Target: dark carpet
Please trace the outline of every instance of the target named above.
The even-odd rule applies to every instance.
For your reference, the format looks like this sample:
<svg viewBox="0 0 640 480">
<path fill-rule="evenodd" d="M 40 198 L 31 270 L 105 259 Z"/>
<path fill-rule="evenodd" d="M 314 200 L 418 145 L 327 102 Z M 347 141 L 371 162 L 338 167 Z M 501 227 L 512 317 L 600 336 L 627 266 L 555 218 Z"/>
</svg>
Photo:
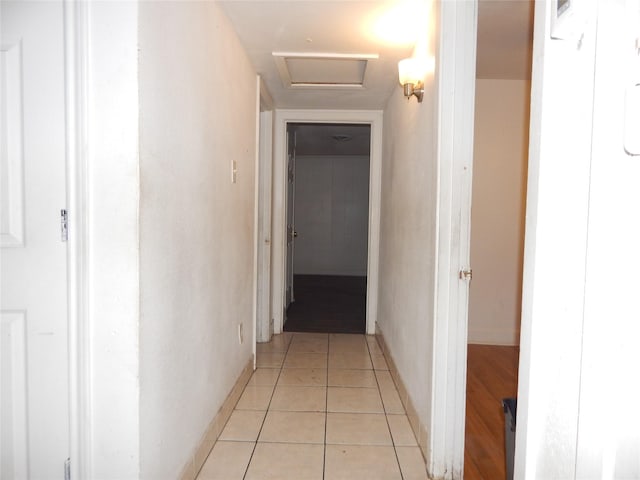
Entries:
<svg viewBox="0 0 640 480">
<path fill-rule="evenodd" d="M 365 333 L 366 323 L 366 277 L 317 275 L 294 275 L 294 288 L 295 302 L 290 305 L 287 311 L 287 319 L 284 326 L 284 331 L 291 332 L 351 333 Z"/>
</svg>

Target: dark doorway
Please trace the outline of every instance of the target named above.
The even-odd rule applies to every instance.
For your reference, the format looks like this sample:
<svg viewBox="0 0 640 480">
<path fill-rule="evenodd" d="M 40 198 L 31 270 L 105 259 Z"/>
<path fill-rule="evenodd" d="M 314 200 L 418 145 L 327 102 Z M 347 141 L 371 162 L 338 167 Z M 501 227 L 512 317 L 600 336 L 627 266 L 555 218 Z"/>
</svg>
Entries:
<svg viewBox="0 0 640 480">
<path fill-rule="evenodd" d="M 291 304 L 287 312 L 287 320 L 284 331 L 336 333 L 364 333 L 366 325 L 366 277 L 360 276 L 302 275 L 296 275 L 294 280 L 295 284 L 295 302 Z"/>
<path fill-rule="evenodd" d="M 338 333 L 366 333 L 366 298 L 368 247 L 370 146 L 370 124 L 288 124 L 289 190 L 290 199 L 287 212 L 289 237 L 288 268 L 288 303 L 284 331 Z"/>
</svg>

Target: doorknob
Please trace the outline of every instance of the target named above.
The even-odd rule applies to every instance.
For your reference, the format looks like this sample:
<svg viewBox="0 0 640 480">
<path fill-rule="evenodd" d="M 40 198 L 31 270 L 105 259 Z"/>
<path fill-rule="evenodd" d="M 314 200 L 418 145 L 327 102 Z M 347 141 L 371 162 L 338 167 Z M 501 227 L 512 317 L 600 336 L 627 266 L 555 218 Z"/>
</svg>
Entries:
<svg viewBox="0 0 640 480">
<path fill-rule="evenodd" d="M 297 231 L 294 231 L 293 233 L 293 237 L 296 238 L 298 235 Z"/>
</svg>

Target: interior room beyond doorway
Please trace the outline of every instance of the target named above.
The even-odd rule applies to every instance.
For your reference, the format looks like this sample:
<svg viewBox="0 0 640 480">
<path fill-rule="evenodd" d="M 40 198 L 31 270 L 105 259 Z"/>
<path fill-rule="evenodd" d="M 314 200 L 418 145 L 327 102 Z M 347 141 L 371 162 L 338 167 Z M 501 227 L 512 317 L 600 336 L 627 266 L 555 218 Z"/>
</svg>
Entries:
<svg viewBox="0 0 640 480">
<path fill-rule="evenodd" d="M 513 434 L 512 426 L 506 422 L 502 399 L 516 399 L 518 392 L 518 372 L 523 273 L 526 204 L 528 169 L 530 97 L 533 38 L 533 2 L 480 2 L 478 14 L 477 68 L 476 73 L 473 178 L 470 254 L 473 276 L 469 292 L 466 421 L 464 476 L 466 480 L 503 479 L 511 480 L 513 451 L 507 447 L 506 430 Z M 500 49 L 507 46 L 510 52 L 508 56 Z M 510 22 L 497 21 L 508 17 Z"/>
<path fill-rule="evenodd" d="M 287 258 L 288 286 L 285 331 L 296 331 L 338 333 L 365 333 L 368 248 L 370 156 L 371 128 L 369 124 L 325 124 L 293 123 L 288 125 L 289 200 L 287 207 L 288 253 Z"/>
</svg>

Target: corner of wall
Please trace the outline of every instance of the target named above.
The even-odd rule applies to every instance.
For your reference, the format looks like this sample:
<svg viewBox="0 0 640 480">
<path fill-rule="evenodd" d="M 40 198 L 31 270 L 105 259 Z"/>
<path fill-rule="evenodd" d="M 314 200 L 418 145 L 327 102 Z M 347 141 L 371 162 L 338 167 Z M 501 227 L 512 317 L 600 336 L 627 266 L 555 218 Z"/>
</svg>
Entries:
<svg viewBox="0 0 640 480">
<path fill-rule="evenodd" d="M 254 359 L 252 358 L 245 366 L 223 404 L 209 424 L 189 459 L 183 468 L 182 472 L 179 477 L 180 480 L 195 480 L 203 466 L 215 443 L 222 432 L 253 372 L 254 368 Z"/>
<path fill-rule="evenodd" d="M 427 431 L 418 414 L 414 406 L 414 402 L 409 393 L 396 366 L 395 362 L 385 340 L 384 335 L 376 323 L 376 331 L 375 336 L 381 348 L 402 403 L 404 407 L 412 429 L 424 459 L 427 459 Z"/>
</svg>

